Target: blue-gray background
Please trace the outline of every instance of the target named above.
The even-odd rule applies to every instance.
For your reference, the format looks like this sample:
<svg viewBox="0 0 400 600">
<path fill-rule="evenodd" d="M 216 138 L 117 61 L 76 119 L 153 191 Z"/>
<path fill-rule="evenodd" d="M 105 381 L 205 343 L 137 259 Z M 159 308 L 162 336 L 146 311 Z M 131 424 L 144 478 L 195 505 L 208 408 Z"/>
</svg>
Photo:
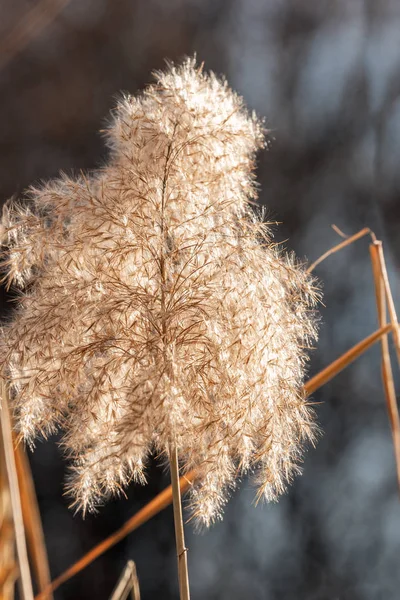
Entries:
<svg viewBox="0 0 400 600">
<path fill-rule="evenodd" d="M 0 70 L 0 201 L 20 192 L 30 183 L 56 176 L 62 170 L 69 172 L 94 168 L 107 156 L 99 133 L 120 89 L 134 93 L 151 80 L 150 71 L 163 67 L 165 57 L 176 61 L 195 52 L 207 68 L 226 75 L 232 87 L 243 95 L 249 107 L 266 117 L 273 141 L 270 150 L 259 155 L 260 202 L 267 207 L 267 217 L 281 222 L 275 238 L 311 261 L 339 240 L 331 227 L 332 222 L 349 234 L 369 225 L 383 241 L 396 298 L 399 277 L 400 243 L 397 231 L 400 220 L 400 1 L 393 0 L 70 0 L 62 11 Z M 400 597 L 400 510 L 390 432 L 381 385 L 378 348 L 371 351 L 314 396 L 319 421 L 324 433 L 316 449 L 307 452 L 303 474 L 277 505 L 253 507 L 254 489 L 245 481 L 228 506 L 224 521 L 200 536 L 186 527 L 193 600 L 204 598 L 211 600 L 259 599 L 264 600 L 394 600 Z M 114 501 L 85 521 L 69 512 L 62 485 L 66 466 L 55 440 L 40 444 L 31 458 L 53 577 L 114 530 L 168 483 L 168 477 L 156 464 L 150 467 L 148 487 L 128 489 L 128 498 Z M 325 288 L 320 341 L 311 358 L 310 374 L 316 372 L 377 327 L 367 239 L 324 262 L 316 271 Z M 56 599 L 107 599 L 128 558 L 136 560 L 143 600 L 177 598 L 172 512 L 169 508 L 58 590 Z M 0 0 L 0 43 L 11 31 L 39 0 Z"/>
</svg>

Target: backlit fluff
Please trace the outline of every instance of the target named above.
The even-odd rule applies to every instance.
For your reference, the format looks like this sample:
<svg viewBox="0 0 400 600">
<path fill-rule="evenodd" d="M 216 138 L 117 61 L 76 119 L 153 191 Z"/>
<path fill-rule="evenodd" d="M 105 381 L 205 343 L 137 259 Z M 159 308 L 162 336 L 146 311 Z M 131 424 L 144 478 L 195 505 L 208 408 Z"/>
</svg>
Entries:
<svg viewBox="0 0 400 600">
<path fill-rule="evenodd" d="M 137 98 L 126 96 L 118 105 L 107 134 L 111 152 L 108 164 L 93 174 L 74 179 L 64 176 L 30 192 L 26 206 L 9 205 L 3 220 L 7 240 L 2 262 L 9 281 L 23 288 L 12 322 L 3 327 L 1 357 L 4 375 L 9 379 L 18 428 L 29 443 L 39 434 L 46 436 L 60 426 L 64 432 L 64 445 L 74 464 L 69 487 L 79 507 L 92 510 L 104 496 L 117 491 L 131 479 L 144 483 L 146 461 L 151 453 L 167 454 L 171 444 L 177 444 L 183 473 L 195 467 L 198 476 L 191 493 L 192 509 L 200 521 L 208 526 L 219 515 L 238 474 L 254 471 L 261 498 L 276 499 L 297 469 L 303 441 L 312 435 L 312 422 L 302 389 L 306 348 L 315 335 L 312 307 L 316 297 L 310 280 L 302 269 L 270 243 L 268 230 L 248 205 L 256 196 L 253 173 L 255 151 L 264 145 L 261 123 L 246 111 L 240 98 L 212 74 L 207 76 L 189 59 L 180 67 L 171 66 Z"/>
</svg>

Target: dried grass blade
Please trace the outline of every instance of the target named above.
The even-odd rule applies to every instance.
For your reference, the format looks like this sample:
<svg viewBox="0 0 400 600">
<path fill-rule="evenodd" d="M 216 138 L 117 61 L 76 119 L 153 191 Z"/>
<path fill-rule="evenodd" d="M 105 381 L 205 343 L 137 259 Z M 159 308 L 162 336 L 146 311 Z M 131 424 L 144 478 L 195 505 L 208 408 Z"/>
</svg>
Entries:
<svg viewBox="0 0 400 600">
<path fill-rule="evenodd" d="M 140 591 L 139 584 L 136 567 L 134 561 L 130 560 L 127 564 L 109 600 L 126 600 L 131 593 L 132 600 L 140 600 Z"/>
<path fill-rule="evenodd" d="M 16 465 L 19 483 L 22 510 L 28 546 L 37 585 L 40 593 L 50 585 L 51 580 L 47 554 L 39 509 L 29 464 L 26 454 L 21 444 L 16 449 L 15 453 Z M 52 596 L 48 596 L 49 600 L 52 600 Z"/>
<path fill-rule="evenodd" d="M 303 385 L 307 395 L 311 394 L 324 385 L 367 350 L 380 339 L 393 329 L 391 325 L 385 325 L 357 344 L 308 381 Z"/>
<path fill-rule="evenodd" d="M 15 547 L 14 530 L 12 518 L 12 510 L 10 494 L 6 470 L 3 442 L 0 433 L 0 596 L 1 600 L 14 600 L 15 594 L 15 581 L 18 576 L 18 568 L 15 558 Z"/>
<path fill-rule="evenodd" d="M 400 421 L 392 370 L 389 348 L 388 336 L 386 335 L 381 338 L 382 354 L 382 374 L 384 389 L 391 427 L 396 465 L 398 483 L 400 491 Z M 381 243 L 376 242 L 370 246 L 370 251 L 375 288 L 378 318 L 380 327 L 386 326 L 387 316 L 385 281 L 382 270 L 382 262 L 380 254 L 384 252 Z"/>
<path fill-rule="evenodd" d="M 400 368 L 400 330 L 395 307 L 388 277 L 384 255 L 381 241 L 375 241 L 373 245 L 376 247 L 376 255 L 379 266 L 380 276 L 385 292 L 389 315 L 393 330 L 393 335 L 398 363 Z"/>
<path fill-rule="evenodd" d="M 49 587 L 43 592 L 37 595 L 35 600 L 48 600 L 48 594 L 55 591 L 58 587 L 78 573 L 109 549 L 115 545 L 133 531 L 171 504 L 172 500 L 172 486 L 170 485 L 128 520 L 122 527 L 91 550 L 53 581 Z M 180 487 L 181 493 L 184 493 L 190 486 L 195 476 L 193 470 L 185 476 L 180 478 Z"/>
<path fill-rule="evenodd" d="M 364 228 L 357 233 L 349 237 L 342 242 L 336 245 L 330 249 L 321 256 L 313 263 L 307 268 L 307 272 L 311 273 L 315 268 L 318 265 L 331 255 L 339 251 L 345 247 L 353 243 L 359 239 L 367 235 L 375 236 L 369 228 Z M 339 230 L 336 228 L 334 229 L 337 231 Z"/>
<path fill-rule="evenodd" d="M 7 387 L 3 379 L 1 381 L 1 425 L 6 463 L 12 507 L 16 544 L 20 575 L 21 589 L 23 600 L 33 600 L 33 591 L 28 558 L 26 544 L 25 533 L 17 474 L 14 451 L 11 421 L 8 405 Z"/>
</svg>

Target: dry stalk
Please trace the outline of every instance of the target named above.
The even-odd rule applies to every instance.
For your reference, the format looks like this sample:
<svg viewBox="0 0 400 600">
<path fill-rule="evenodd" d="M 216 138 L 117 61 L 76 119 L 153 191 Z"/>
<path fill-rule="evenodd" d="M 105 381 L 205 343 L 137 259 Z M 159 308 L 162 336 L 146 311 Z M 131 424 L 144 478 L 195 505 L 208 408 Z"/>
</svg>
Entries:
<svg viewBox="0 0 400 600">
<path fill-rule="evenodd" d="M 179 587 L 181 600 L 190 600 L 189 583 L 187 559 L 187 549 L 185 545 L 181 498 L 181 494 L 179 482 L 179 473 L 178 452 L 175 444 L 170 451 L 170 465 L 172 488 L 173 506 L 177 556 L 178 566 Z"/>
<path fill-rule="evenodd" d="M 387 325 L 387 316 L 386 312 L 388 307 L 397 358 L 400 367 L 400 333 L 398 321 L 387 272 L 382 243 L 369 228 L 364 228 L 353 236 L 347 237 L 337 227 L 333 226 L 336 232 L 343 237 L 346 237 L 345 241 L 335 246 L 326 252 L 307 269 L 309 273 L 327 257 L 370 233 L 372 240 L 370 247 L 370 252 L 375 288 L 378 318 L 381 332 Z M 382 378 L 391 427 L 396 465 L 398 484 L 400 490 L 400 422 L 390 357 L 388 338 L 387 334 L 381 336 L 382 354 Z M 332 363 L 328 370 L 334 365 Z"/>
<path fill-rule="evenodd" d="M 391 330 L 393 335 L 397 359 L 400 367 L 400 331 L 396 312 L 387 272 L 382 243 L 369 228 L 365 228 L 352 236 L 347 236 L 335 226 L 333 226 L 336 232 L 347 239 L 326 252 L 308 268 L 308 272 L 312 272 L 314 268 L 329 256 L 370 233 L 372 240 L 370 247 L 370 252 L 375 288 L 378 318 L 381 332 L 387 325 L 387 316 L 386 312 L 388 307 L 391 325 Z M 382 378 L 391 427 L 396 465 L 398 484 L 400 490 L 400 421 L 390 357 L 388 338 L 387 334 L 381 336 L 382 356 Z M 334 362 L 325 370 L 329 376 L 329 369 L 334 368 Z M 324 375 L 322 371 L 319 376 Z M 344 359 L 345 355 L 339 359 Z M 311 389 L 310 393 L 315 390 Z"/>
<path fill-rule="evenodd" d="M 380 339 L 393 329 L 391 325 L 385 325 L 357 344 L 308 381 L 304 386 L 308 396 L 310 395 L 329 381 L 347 366 L 367 350 Z"/>
<path fill-rule="evenodd" d="M 140 600 L 140 591 L 139 584 L 136 567 L 134 561 L 129 560 L 109 600 L 127 600 L 130 593 L 132 600 Z"/>
<path fill-rule="evenodd" d="M 381 339 L 382 353 L 382 375 L 387 407 L 391 426 L 399 489 L 400 491 L 400 422 L 390 357 L 388 336 L 384 335 Z M 386 302 L 387 297 L 384 273 L 382 269 L 382 263 L 383 251 L 381 242 L 376 242 L 370 245 L 370 252 L 375 288 L 378 318 L 380 327 L 386 326 L 387 318 L 387 309 Z"/>
<path fill-rule="evenodd" d="M 375 241 L 374 245 L 376 248 L 376 260 L 379 265 L 380 278 L 385 292 L 387 305 L 391 324 L 393 329 L 393 336 L 397 358 L 399 366 L 400 368 L 400 333 L 398 320 L 394 303 L 389 282 L 383 250 L 381 241 Z"/>
<path fill-rule="evenodd" d="M 15 454 L 16 466 L 20 491 L 22 510 L 29 553 L 31 559 L 35 578 L 39 593 L 47 588 L 51 581 L 50 572 L 40 514 L 34 486 L 27 456 L 21 444 L 16 447 Z M 52 600 L 52 596 L 48 596 L 48 600 Z"/>
<path fill-rule="evenodd" d="M 367 235 L 371 235 L 373 238 L 375 237 L 373 233 L 369 228 L 365 228 L 353 235 L 348 237 L 343 234 L 336 226 L 333 226 L 336 232 L 343 237 L 347 237 L 344 241 L 333 247 L 326 252 L 322 255 L 313 263 L 308 267 L 307 272 L 311 273 L 315 268 L 318 265 L 331 255 L 341 250 L 345 247 L 353 243 L 359 239 Z"/>
<path fill-rule="evenodd" d="M 26 545 L 25 534 L 20 495 L 17 472 L 15 461 L 14 448 L 11 421 L 8 405 L 8 399 L 7 388 L 4 380 L 1 380 L 1 425 L 3 440 L 6 465 L 10 491 L 16 544 L 19 567 L 21 590 L 23 600 L 34 600 L 33 591 L 28 558 Z"/>
<path fill-rule="evenodd" d="M 3 600 L 14 600 L 14 588 L 15 580 L 18 575 L 18 568 L 15 559 L 15 546 L 14 531 L 12 519 L 12 508 L 7 476 L 3 444 L 1 433 L 0 435 L 0 598 Z"/>
</svg>

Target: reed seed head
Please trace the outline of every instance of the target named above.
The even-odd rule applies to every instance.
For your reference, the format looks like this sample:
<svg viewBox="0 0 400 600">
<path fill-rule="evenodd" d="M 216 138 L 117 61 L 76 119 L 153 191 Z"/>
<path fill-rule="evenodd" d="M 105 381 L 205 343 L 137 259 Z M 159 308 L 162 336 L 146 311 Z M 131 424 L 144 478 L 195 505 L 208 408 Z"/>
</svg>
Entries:
<svg viewBox="0 0 400 600">
<path fill-rule="evenodd" d="M 79 508 L 92 510 L 106 495 L 117 492 L 132 479 L 144 483 L 146 462 L 151 453 L 168 454 L 171 445 L 177 445 L 183 472 L 196 468 L 197 479 L 191 493 L 193 514 L 207 526 L 221 515 L 222 508 L 240 473 L 255 472 L 259 498 L 276 499 L 298 468 L 303 442 L 313 436 L 312 416 L 302 390 L 307 348 L 315 337 L 314 306 L 316 295 L 312 280 L 296 262 L 271 243 L 269 229 L 248 204 L 257 197 L 253 171 L 255 151 L 264 145 L 262 122 L 245 110 L 242 100 L 213 74 L 207 75 L 189 58 L 179 67 L 171 65 L 139 97 L 124 96 L 116 109 L 106 136 L 111 149 L 109 162 L 95 173 L 73 179 L 66 176 L 30 191 L 27 205 L 9 205 L 3 219 L 7 241 L 2 260 L 8 282 L 22 287 L 13 320 L 3 326 L 1 361 L 10 386 L 19 431 L 29 443 L 62 427 L 65 448 L 75 466 L 68 486 Z"/>
</svg>

